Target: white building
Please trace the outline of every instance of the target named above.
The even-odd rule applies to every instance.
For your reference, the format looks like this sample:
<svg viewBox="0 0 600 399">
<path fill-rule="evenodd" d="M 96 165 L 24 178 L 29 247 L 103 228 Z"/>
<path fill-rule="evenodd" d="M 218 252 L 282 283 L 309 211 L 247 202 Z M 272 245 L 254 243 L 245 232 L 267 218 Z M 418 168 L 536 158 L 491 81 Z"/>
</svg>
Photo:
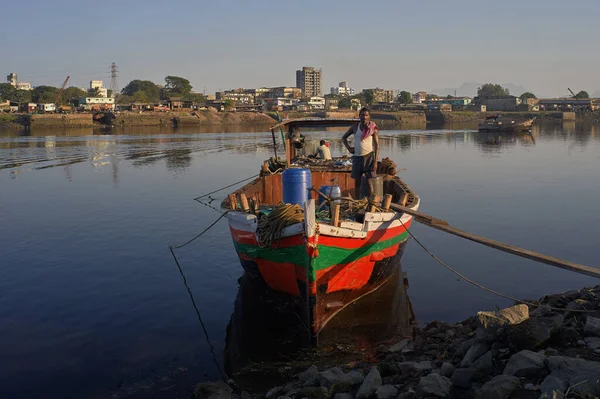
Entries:
<svg viewBox="0 0 600 399">
<path fill-rule="evenodd" d="M 20 82 L 19 83 L 18 78 L 16 73 L 10 73 L 7 77 L 7 82 L 18 90 L 25 90 L 29 91 L 34 89 L 33 88 L 30 82 Z"/>
<path fill-rule="evenodd" d="M 324 97 L 316 96 L 312 96 L 314 97 L 310 97 L 309 102 L 308 100 L 307 104 L 310 109 L 325 109 L 325 99 Z"/>
<path fill-rule="evenodd" d="M 90 92 L 95 89 L 98 89 L 98 95 L 101 97 L 108 97 L 108 90 L 104 87 L 103 86 L 103 81 L 101 80 L 91 80 L 90 83 L 90 88 L 89 90 Z"/>
<path fill-rule="evenodd" d="M 114 109 L 115 103 L 115 99 L 111 97 L 83 97 L 79 99 L 79 105 L 83 107 L 85 110 L 100 109 Z"/>
<path fill-rule="evenodd" d="M 355 90 L 347 86 L 347 82 L 344 81 L 339 83 L 338 87 L 331 87 L 330 91 L 332 95 L 347 96 L 352 96 L 355 94 Z"/>
<path fill-rule="evenodd" d="M 48 112 L 55 112 L 56 110 L 56 105 L 53 103 L 45 103 L 41 104 L 38 104 L 38 106 L 39 110 L 45 113 Z"/>
</svg>

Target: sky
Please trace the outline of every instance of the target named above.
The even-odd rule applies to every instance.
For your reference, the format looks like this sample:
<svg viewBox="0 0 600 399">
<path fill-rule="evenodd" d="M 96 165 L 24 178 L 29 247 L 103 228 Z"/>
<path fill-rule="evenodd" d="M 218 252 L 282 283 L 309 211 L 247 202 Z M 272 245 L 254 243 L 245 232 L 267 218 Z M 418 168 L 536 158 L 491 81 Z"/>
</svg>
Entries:
<svg viewBox="0 0 600 399">
<path fill-rule="evenodd" d="M 478 0 L 380 1 L 330 0 L 276 1 L 264 0 L 195 1 L 181 0 L 134 0 L 107 2 L 52 0 L 30 0 L 26 2 L 8 2 L 2 5 L 4 39 L 0 43 L 0 73 L 17 72 L 20 81 L 29 81 L 34 85 L 61 86 L 67 75 L 71 76 L 70 85 L 87 88 L 91 79 L 102 79 L 109 88 L 111 62 L 117 63 L 119 88 L 134 79 L 150 80 L 162 85 L 166 75 L 182 76 L 190 80 L 194 91 L 210 93 L 225 89 L 283 86 L 295 86 L 295 71 L 303 66 L 322 68 L 324 93 L 343 80 L 357 90 L 376 87 L 414 92 L 439 88 L 458 88 L 464 83 L 494 83 L 519 85 L 541 97 L 568 95 L 568 88 L 600 94 L 600 53 L 597 42 L 600 38 L 600 0 L 510 0 L 498 1 Z"/>
</svg>

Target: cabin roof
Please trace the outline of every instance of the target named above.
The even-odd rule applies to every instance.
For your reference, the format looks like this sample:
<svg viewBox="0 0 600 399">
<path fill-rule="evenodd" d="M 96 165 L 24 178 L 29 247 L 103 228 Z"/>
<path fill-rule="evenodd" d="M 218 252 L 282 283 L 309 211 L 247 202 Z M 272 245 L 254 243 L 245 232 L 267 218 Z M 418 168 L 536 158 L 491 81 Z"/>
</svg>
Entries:
<svg viewBox="0 0 600 399">
<path fill-rule="evenodd" d="M 288 126 L 293 128 L 310 127 L 322 127 L 345 126 L 350 126 L 360 122 L 360 120 L 355 118 L 298 118 L 294 119 L 290 119 L 284 120 L 270 129 L 273 130 L 280 128 L 284 128 Z"/>
</svg>

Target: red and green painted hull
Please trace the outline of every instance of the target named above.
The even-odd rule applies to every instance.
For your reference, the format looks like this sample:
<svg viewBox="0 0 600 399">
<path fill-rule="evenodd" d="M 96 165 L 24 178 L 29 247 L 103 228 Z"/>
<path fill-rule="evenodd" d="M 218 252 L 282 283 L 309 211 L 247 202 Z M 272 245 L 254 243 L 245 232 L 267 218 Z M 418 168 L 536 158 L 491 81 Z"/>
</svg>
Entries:
<svg viewBox="0 0 600 399">
<path fill-rule="evenodd" d="M 412 218 L 399 225 L 395 223 L 386 228 L 382 227 L 366 232 L 366 237 L 360 238 L 319 235 L 317 226 L 317 234 L 307 238 L 305 234 L 299 233 L 282 239 L 269 248 L 261 248 L 258 244 L 254 232 L 230 227 L 235 247 L 246 272 L 261 278 L 270 289 L 290 298 L 303 318 L 309 323 L 314 337 L 336 313 L 359 298 L 375 290 L 387 280 L 399 263 L 408 235 L 408 229 Z"/>
</svg>

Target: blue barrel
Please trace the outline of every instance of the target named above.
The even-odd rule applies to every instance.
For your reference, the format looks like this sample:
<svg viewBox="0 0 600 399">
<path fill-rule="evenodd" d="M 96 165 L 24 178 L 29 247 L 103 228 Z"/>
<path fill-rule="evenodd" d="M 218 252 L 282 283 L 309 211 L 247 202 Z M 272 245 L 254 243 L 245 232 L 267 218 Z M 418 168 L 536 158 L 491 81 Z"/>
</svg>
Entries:
<svg viewBox="0 0 600 399">
<path fill-rule="evenodd" d="M 312 179 L 310 169 L 295 168 L 285 169 L 282 175 L 282 180 L 283 202 L 287 204 L 296 204 L 303 205 L 310 198 L 309 189 L 312 185 Z"/>
<path fill-rule="evenodd" d="M 342 195 L 340 186 L 338 185 L 334 185 L 332 191 L 332 186 L 330 185 L 326 185 L 319 188 L 319 192 L 327 195 L 332 198 L 341 198 Z M 319 195 L 318 203 L 319 205 L 327 199 L 321 194 L 319 194 Z M 333 200 L 336 202 L 340 202 L 342 201 L 337 201 Z"/>
</svg>

